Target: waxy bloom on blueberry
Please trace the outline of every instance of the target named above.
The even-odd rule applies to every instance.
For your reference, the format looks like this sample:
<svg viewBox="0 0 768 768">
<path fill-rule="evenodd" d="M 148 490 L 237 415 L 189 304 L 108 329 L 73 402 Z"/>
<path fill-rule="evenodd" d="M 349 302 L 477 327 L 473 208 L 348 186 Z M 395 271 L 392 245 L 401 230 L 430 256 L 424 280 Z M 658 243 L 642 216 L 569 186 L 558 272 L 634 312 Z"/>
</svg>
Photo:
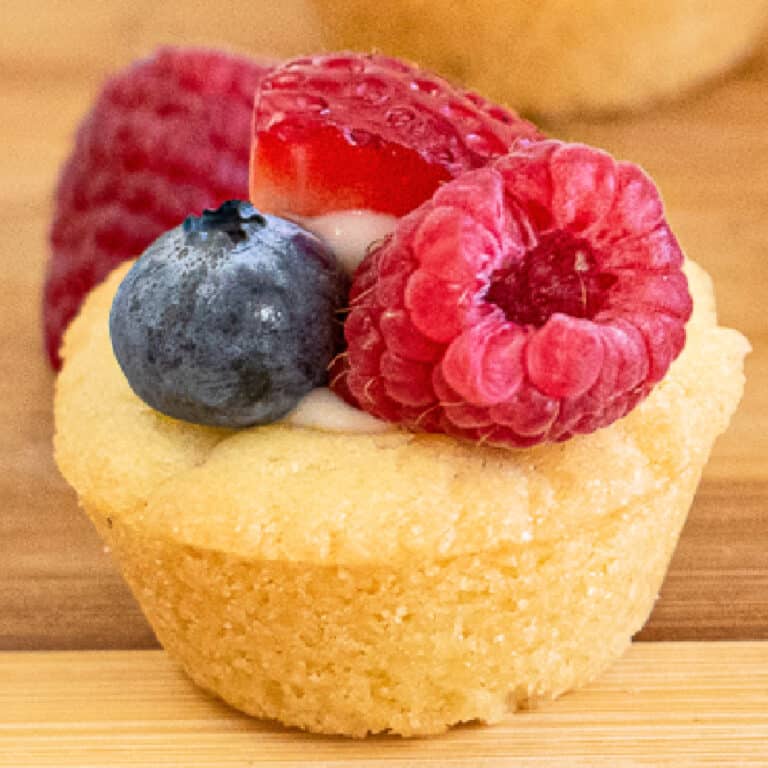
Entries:
<svg viewBox="0 0 768 768">
<path fill-rule="evenodd" d="M 344 301 L 346 282 L 332 255 L 318 238 L 291 222 L 257 212 L 250 204 L 231 200 L 216 211 L 207 211 L 200 217 L 192 216 L 153 243 L 131 269 L 118 289 L 110 315 L 110 331 L 115 355 L 133 390 L 150 406 L 167 415 L 195 423 L 231 427 L 268 423 L 283 417 L 309 390 L 326 382 L 328 365 L 334 356 L 340 333 L 337 313 Z"/>
</svg>

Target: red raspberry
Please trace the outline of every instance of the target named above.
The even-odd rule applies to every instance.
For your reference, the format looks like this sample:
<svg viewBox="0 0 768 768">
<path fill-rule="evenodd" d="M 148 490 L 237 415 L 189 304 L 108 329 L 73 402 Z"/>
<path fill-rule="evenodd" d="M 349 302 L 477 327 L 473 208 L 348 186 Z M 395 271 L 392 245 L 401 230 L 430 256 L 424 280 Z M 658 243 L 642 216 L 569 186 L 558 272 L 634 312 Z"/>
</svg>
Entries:
<svg viewBox="0 0 768 768">
<path fill-rule="evenodd" d="M 429 198 L 440 183 L 472 168 L 484 166 L 492 158 L 506 153 L 518 137 L 538 138 L 538 130 L 515 114 L 470 93 L 462 92 L 443 79 L 398 60 L 382 56 L 345 53 L 302 58 L 282 65 L 262 80 L 256 99 L 254 118 L 254 139 L 251 164 L 251 200 L 257 207 L 280 214 L 315 215 L 334 210 L 364 208 L 402 216 Z"/>
<path fill-rule="evenodd" d="M 51 235 L 52 252 L 44 294 L 45 343 L 54 368 L 60 365 L 58 350 L 63 331 L 77 311 L 85 294 L 119 263 L 140 254 L 161 233 L 179 223 L 186 215 L 217 206 L 227 199 L 246 199 L 253 94 L 268 65 L 229 54 L 205 50 L 164 48 L 147 60 L 138 62 L 108 81 L 79 130 L 74 150 L 63 170 L 56 195 L 56 206 Z"/>
<path fill-rule="evenodd" d="M 657 190 L 641 169 L 586 146 L 547 141 L 520 143 L 514 152 L 442 186 L 430 200 L 402 220 L 393 235 L 367 257 L 355 275 L 345 333 L 348 344 L 346 376 L 335 385 L 343 392 L 346 387 L 364 410 L 414 430 L 437 432 L 506 446 L 524 446 L 593 431 L 627 414 L 663 376 L 685 343 L 684 325 L 692 310 L 679 247 L 665 220 Z"/>
</svg>

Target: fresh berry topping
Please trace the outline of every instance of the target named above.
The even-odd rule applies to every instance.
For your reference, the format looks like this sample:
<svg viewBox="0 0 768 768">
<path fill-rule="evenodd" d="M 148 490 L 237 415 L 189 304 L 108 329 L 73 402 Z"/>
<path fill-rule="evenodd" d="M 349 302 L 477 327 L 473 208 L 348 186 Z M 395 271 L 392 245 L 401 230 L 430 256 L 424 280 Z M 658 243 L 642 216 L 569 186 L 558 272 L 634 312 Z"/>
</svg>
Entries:
<svg viewBox="0 0 768 768">
<path fill-rule="evenodd" d="M 346 280 L 338 270 L 334 258 L 321 241 L 292 222 L 257 212 L 250 204 L 230 200 L 216 211 L 207 211 L 200 217 L 190 217 L 154 242 L 130 270 L 117 290 L 110 316 L 110 331 L 115 355 L 134 392 L 150 406 L 170 416 L 195 423 L 231 427 L 268 423 L 284 416 L 310 389 L 324 383 L 340 337 L 337 313 L 344 301 Z"/>
<path fill-rule="evenodd" d="M 45 289 L 44 305 L 46 346 L 53 366 L 60 365 L 58 350 L 63 331 L 77 311 L 85 294 L 120 262 L 137 256 L 160 234 L 179 223 L 186 214 L 217 206 L 226 199 L 247 197 L 250 132 L 254 91 L 267 66 L 246 59 L 210 50 L 167 48 L 132 66 L 108 81 L 79 129 L 76 144 L 59 180 L 51 239 L 52 252 Z"/>
<path fill-rule="evenodd" d="M 250 199 L 260 208 L 282 214 L 317 215 L 333 210 L 361 208 L 402 216 L 429 198 L 439 184 L 465 171 L 486 165 L 492 158 L 506 153 L 518 137 L 538 138 L 537 129 L 511 112 L 455 87 L 443 79 L 398 60 L 383 56 L 347 53 L 322 55 L 294 60 L 274 70 L 262 80 L 256 96 L 251 166 Z"/>
<path fill-rule="evenodd" d="M 546 141 L 520 143 L 512 153 L 442 186 L 429 201 L 402 219 L 392 236 L 369 254 L 354 276 L 345 334 L 348 344 L 345 368 L 335 370 L 335 389 L 373 415 L 417 430 L 438 432 L 500 445 L 525 446 L 594 431 L 622 417 L 652 390 L 685 344 L 684 325 L 693 309 L 682 267 L 682 253 L 664 218 L 658 191 L 641 169 L 586 146 Z"/>
</svg>

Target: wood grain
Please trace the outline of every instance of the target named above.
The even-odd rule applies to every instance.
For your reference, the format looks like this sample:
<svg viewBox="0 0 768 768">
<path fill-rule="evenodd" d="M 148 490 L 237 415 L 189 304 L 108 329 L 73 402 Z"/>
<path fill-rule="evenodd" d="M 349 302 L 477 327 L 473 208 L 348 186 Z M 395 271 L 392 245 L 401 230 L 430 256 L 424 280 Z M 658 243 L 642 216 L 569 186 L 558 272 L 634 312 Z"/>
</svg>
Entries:
<svg viewBox="0 0 768 768">
<path fill-rule="evenodd" d="M 599 682 L 537 710 L 512 715 L 496 726 L 465 725 L 437 739 L 407 740 L 382 736 L 362 741 L 314 736 L 242 715 L 197 690 L 162 652 L 0 653 L 0 766 L 153 766 L 256 768 L 260 766 L 407 766 L 411 768 L 435 766 L 500 768 L 504 766 L 561 768 L 635 766 L 768 766 L 768 642 L 636 644 Z"/>
<path fill-rule="evenodd" d="M 69 148 L 74 129 L 104 75 L 162 42 L 224 43 L 262 54 L 286 55 L 319 47 L 319 35 L 307 3 L 296 0 L 217 4 L 216 16 L 167 3 L 72 0 L 68 3 L 38 1 L 29 5 L 5 3 L 2 10 L 4 37 L 0 52 L 0 99 L 2 103 L 0 170 L 0 501 L 0 649 L 148 648 L 155 641 L 125 586 L 53 465 L 50 448 L 52 375 L 46 367 L 40 341 L 39 294 L 47 251 L 46 234 L 56 173 Z M 678 103 L 663 106 L 642 115 L 600 122 L 563 123 L 547 127 L 555 134 L 604 145 L 621 157 L 641 162 L 655 176 L 665 196 L 669 216 L 686 250 L 715 276 L 723 322 L 745 330 L 753 344 L 746 397 L 730 429 L 716 447 L 656 608 L 642 639 L 768 638 L 768 468 L 768 317 L 766 310 L 768 275 L 768 44 L 745 68 Z"/>
</svg>

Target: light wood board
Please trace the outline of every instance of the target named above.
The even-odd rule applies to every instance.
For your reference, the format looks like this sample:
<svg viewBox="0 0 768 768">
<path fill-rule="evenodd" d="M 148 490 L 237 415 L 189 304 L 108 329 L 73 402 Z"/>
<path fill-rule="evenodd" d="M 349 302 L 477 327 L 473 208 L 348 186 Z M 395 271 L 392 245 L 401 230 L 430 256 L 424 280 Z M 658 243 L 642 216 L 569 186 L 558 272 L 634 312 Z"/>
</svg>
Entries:
<svg viewBox="0 0 768 768">
<path fill-rule="evenodd" d="M 600 681 L 535 711 L 514 714 L 496 726 L 463 725 L 438 738 L 407 740 L 388 736 L 356 740 L 315 736 L 246 717 L 197 690 L 161 651 L 0 653 L 0 767 L 69 766 L 239 768 L 321 766 L 438 768 L 481 767 L 614 768 L 621 766 L 768 766 L 768 642 L 695 643 L 637 643 Z"/>
</svg>

